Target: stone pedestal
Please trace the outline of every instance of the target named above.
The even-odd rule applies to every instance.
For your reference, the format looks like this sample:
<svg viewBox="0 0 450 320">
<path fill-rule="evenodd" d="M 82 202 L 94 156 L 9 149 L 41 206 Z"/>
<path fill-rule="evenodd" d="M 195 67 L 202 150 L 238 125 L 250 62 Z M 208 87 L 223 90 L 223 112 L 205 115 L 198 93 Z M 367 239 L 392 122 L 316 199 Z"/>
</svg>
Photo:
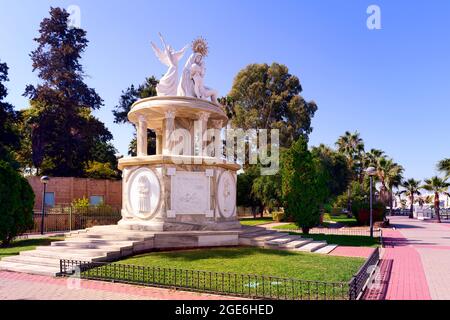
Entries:
<svg viewBox="0 0 450 320">
<path fill-rule="evenodd" d="M 137 125 L 138 156 L 119 159 L 119 167 L 123 172 L 123 198 L 122 219 L 119 223 L 120 228 L 138 230 L 161 231 L 226 230 L 239 229 L 240 225 L 237 219 L 236 204 L 236 172 L 241 166 L 222 159 L 220 130 L 228 120 L 220 105 L 200 99 L 183 97 L 156 97 L 140 100 L 134 104 L 129 114 L 129 119 Z M 156 130 L 158 138 L 157 155 L 146 155 L 144 146 L 147 128 Z M 216 137 L 209 142 L 207 137 L 212 135 Z M 204 150 L 209 150 L 210 155 Z"/>
</svg>

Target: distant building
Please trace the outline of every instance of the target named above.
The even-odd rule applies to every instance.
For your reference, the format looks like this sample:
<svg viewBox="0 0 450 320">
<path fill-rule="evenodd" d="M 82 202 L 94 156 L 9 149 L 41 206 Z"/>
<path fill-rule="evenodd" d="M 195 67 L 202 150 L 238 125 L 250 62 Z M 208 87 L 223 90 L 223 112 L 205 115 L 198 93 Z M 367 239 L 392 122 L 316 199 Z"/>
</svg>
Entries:
<svg viewBox="0 0 450 320">
<path fill-rule="evenodd" d="M 122 181 L 97 179 L 62 177 L 51 177 L 46 189 L 45 200 L 46 205 L 52 207 L 62 205 L 69 205 L 76 199 L 85 198 L 89 199 L 90 204 L 95 205 L 102 203 L 116 208 L 120 208 L 122 204 Z M 42 198 L 43 186 L 38 176 L 26 177 L 35 192 L 35 202 L 34 209 L 39 210 L 42 205 Z"/>
</svg>

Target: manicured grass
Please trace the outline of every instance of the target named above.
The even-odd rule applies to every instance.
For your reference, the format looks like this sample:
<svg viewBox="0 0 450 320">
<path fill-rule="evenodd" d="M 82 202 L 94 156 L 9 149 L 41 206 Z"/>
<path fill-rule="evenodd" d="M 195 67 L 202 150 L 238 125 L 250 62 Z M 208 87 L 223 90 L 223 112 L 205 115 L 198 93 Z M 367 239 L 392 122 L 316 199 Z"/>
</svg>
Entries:
<svg viewBox="0 0 450 320">
<path fill-rule="evenodd" d="M 33 250 L 38 246 L 43 246 L 50 245 L 54 241 L 59 241 L 64 240 L 64 238 L 58 237 L 52 237 L 50 238 L 35 239 L 31 239 L 19 240 L 13 241 L 11 245 L 7 247 L 0 246 L 0 259 L 8 256 L 17 255 L 22 251 Z"/>
<path fill-rule="evenodd" d="M 346 214 L 335 216 L 329 214 L 325 214 L 324 217 L 324 224 L 327 222 L 334 222 L 342 224 L 346 226 L 355 226 L 357 225 L 357 221 L 355 217 L 349 218 Z"/>
<path fill-rule="evenodd" d="M 261 225 L 269 223 L 274 222 L 272 218 L 273 217 L 266 217 L 262 218 L 255 218 L 257 219 L 251 218 L 244 218 L 240 219 L 240 222 L 242 225 L 251 226 Z"/>
<path fill-rule="evenodd" d="M 368 247 L 377 247 L 380 245 L 380 241 L 379 237 L 370 238 L 369 236 L 362 236 L 340 235 L 336 235 L 314 234 L 308 234 L 308 235 L 300 233 L 290 232 L 290 234 L 303 236 L 301 237 L 306 238 L 310 238 L 316 241 L 326 240 L 328 244 L 333 244 L 341 246 L 345 246 Z"/>
<path fill-rule="evenodd" d="M 354 273 L 356 273 L 365 259 L 329 256 L 316 254 L 245 247 L 232 248 L 203 249 L 152 253 L 133 257 L 117 262 L 119 264 L 129 264 L 141 266 L 156 266 L 160 267 L 221 272 L 231 272 L 241 274 L 253 274 L 273 276 L 299 278 L 305 280 L 330 281 L 349 281 Z"/>
</svg>

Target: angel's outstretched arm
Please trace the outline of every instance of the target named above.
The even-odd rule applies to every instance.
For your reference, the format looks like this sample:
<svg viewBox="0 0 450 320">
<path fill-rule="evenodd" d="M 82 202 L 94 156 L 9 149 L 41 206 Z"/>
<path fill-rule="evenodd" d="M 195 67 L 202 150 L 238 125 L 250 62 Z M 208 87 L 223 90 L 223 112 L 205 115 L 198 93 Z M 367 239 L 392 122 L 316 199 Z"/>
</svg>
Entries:
<svg viewBox="0 0 450 320">
<path fill-rule="evenodd" d="M 181 60 L 183 56 L 187 49 L 188 49 L 189 45 L 187 45 L 180 50 L 174 53 L 174 57 L 175 57 L 177 61 Z"/>
<path fill-rule="evenodd" d="M 166 42 L 165 41 L 161 33 L 160 32 L 158 33 L 162 43 L 165 49 L 167 48 Z"/>
</svg>

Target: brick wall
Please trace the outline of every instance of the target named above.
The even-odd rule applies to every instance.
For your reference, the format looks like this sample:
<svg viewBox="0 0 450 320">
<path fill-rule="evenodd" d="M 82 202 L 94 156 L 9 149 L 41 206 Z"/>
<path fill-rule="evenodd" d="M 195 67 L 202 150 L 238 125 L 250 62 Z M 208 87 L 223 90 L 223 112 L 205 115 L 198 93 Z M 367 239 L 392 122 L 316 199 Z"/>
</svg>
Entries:
<svg viewBox="0 0 450 320">
<path fill-rule="evenodd" d="M 121 208 L 122 202 L 122 181 L 78 178 L 64 177 L 50 177 L 46 190 L 48 192 L 54 192 L 55 196 L 55 205 L 63 205 L 70 204 L 73 200 L 85 197 L 89 199 L 90 196 L 103 196 L 104 203 L 113 207 Z M 28 177 L 27 179 L 34 191 L 35 195 L 35 209 L 37 210 L 41 208 L 42 204 L 42 199 L 43 185 L 40 181 L 40 177 Z"/>
</svg>

